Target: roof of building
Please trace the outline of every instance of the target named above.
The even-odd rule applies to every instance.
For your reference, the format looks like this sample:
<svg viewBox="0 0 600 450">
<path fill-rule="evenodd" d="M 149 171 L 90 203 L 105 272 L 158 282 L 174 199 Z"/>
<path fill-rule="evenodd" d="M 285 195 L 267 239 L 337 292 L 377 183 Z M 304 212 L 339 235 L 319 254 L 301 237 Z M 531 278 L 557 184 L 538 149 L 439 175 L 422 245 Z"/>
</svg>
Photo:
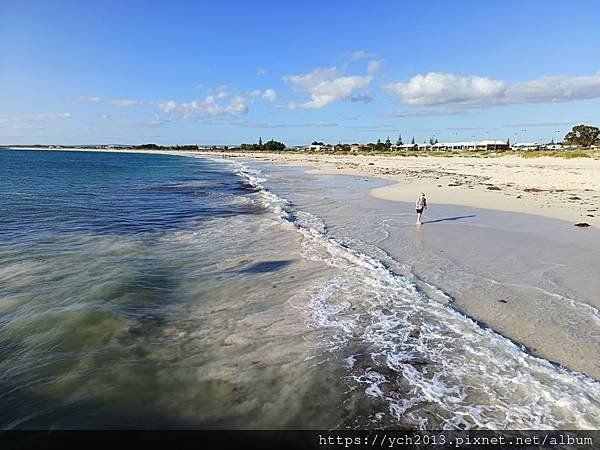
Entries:
<svg viewBox="0 0 600 450">
<path fill-rule="evenodd" d="M 448 142 L 443 142 L 434 144 L 435 147 L 450 146 L 471 146 L 494 145 L 507 145 L 506 141 L 496 140 L 485 140 L 481 141 L 470 141 Z"/>
</svg>

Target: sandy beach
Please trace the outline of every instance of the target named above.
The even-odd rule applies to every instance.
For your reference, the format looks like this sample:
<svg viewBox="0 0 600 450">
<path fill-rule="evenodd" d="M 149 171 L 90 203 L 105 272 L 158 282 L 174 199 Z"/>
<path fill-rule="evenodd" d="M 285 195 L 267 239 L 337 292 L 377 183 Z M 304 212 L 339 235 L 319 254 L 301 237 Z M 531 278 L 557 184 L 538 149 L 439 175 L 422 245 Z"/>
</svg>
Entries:
<svg viewBox="0 0 600 450">
<path fill-rule="evenodd" d="M 392 185 L 372 190 L 371 194 L 376 197 L 394 201 L 413 202 L 420 191 L 426 193 L 430 204 L 446 204 L 524 213 L 559 219 L 575 223 L 584 222 L 595 227 L 600 227 L 600 161 L 587 158 L 564 159 L 548 157 L 527 159 L 511 156 L 491 158 L 453 157 L 408 157 L 313 155 L 302 154 L 224 153 L 228 156 L 250 158 L 274 162 L 279 164 L 300 165 L 313 167 L 309 173 L 328 174 L 342 174 L 375 177 L 398 182 Z"/>
<path fill-rule="evenodd" d="M 288 177 L 282 166 L 293 166 L 311 180 L 306 188 L 302 177 L 288 180 L 297 189 L 322 192 L 323 199 L 309 205 L 333 229 L 339 228 L 350 236 L 377 245 L 400 261 L 409 263 L 413 272 L 452 296 L 456 308 L 546 359 L 599 379 L 600 367 L 589 354 L 597 354 L 600 343 L 598 339 L 598 287 L 591 269 L 600 263 L 600 254 L 594 249 L 598 243 L 598 200 L 600 193 L 594 179 L 600 171 L 600 161 L 584 159 L 566 160 L 547 158 L 530 160 L 513 157 L 488 159 L 468 158 L 420 158 L 279 154 L 269 155 L 228 154 L 227 157 L 252 158 L 268 173 L 282 171 L 278 178 Z M 427 192 L 431 207 L 422 230 L 415 235 L 413 201 L 420 191 Z M 362 197 L 356 183 L 374 179 L 395 181 L 372 187 Z M 333 194 L 334 187 L 346 183 L 354 187 L 350 190 Z M 348 182 L 326 175 L 349 175 Z M 572 226 L 580 221 L 590 224 L 588 229 Z M 286 192 L 295 204 L 294 193 Z M 348 227 L 358 228 L 348 233 Z"/>
<path fill-rule="evenodd" d="M 586 223 L 593 227 L 600 228 L 600 160 L 585 158 L 568 159 L 545 157 L 527 159 L 513 156 L 489 158 L 457 157 L 392 157 L 369 155 L 328 155 L 292 153 L 201 152 L 136 150 L 101 150 L 101 152 L 142 153 L 190 155 L 203 155 L 209 157 L 246 158 L 286 165 L 309 167 L 307 173 L 320 174 L 368 176 L 396 182 L 370 191 L 374 197 L 398 202 L 414 202 L 418 194 L 424 191 L 427 195 L 429 204 L 444 204 L 530 214 L 577 223 Z M 91 149 L 70 149 L 76 151 L 99 151 Z M 23 150 L 45 150 L 38 148 L 19 148 Z"/>
<path fill-rule="evenodd" d="M 97 151 L 5 152 L 5 192 L 12 192 L 13 177 L 30 183 L 10 198 L 14 219 L 3 229 L 11 238 L 0 254 L 4 262 L 0 277 L 10 282 L 2 294 L 22 320 L 11 321 L 10 338 L 27 349 L 32 338 L 51 346 L 55 340 L 72 342 L 73 366 L 51 372 L 66 383 L 51 380 L 29 390 L 30 369 L 19 371 L 10 379 L 11 401 L 22 408 L 0 418 L 12 426 L 53 424 L 55 419 L 83 426 L 108 417 L 115 424 L 154 426 L 189 424 L 297 428 L 319 426 L 350 428 L 390 427 L 581 428 L 595 428 L 600 421 L 600 362 L 600 306 L 594 269 L 600 265 L 600 231 L 596 225 L 583 230 L 562 219 L 498 209 L 492 199 L 503 192 L 487 189 L 494 175 L 469 175 L 464 168 L 452 167 L 449 175 L 426 168 L 389 169 L 392 165 L 413 164 L 414 159 L 322 156 L 293 155 L 201 154 L 195 152 Z M 30 401 L 43 405 L 58 395 L 77 395 L 86 381 L 96 386 L 80 406 L 104 404 L 101 415 L 72 417 L 70 408 L 53 408 L 51 414 L 30 416 Z M 69 298 L 59 317 L 39 317 L 64 324 L 50 336 L 28 324 L 30 303 L 59 304 Z M 150 393 L 134 392 L 151 406 L 129 418 L 126 413 L 133 377 L 156 386 Z M 447 183 L 439 192 L 471 192 L 491 209 L 440 201 L 430 189 Z M 420 227 L 415 226 L 414 199 L 416 181 L 426 183 L 431 205 Z M 111 350 L 106 363 L 91 359 L 87 347 Z M 80 349 L 71 329 L 84 331 L 87 346 Z M 103 400 L 104 385 L 114 391 L 114 379 L 118 390 L 108 403 Z M 555 171 L 588 173 L 594 168 L 560 169 Z M 22 353 L 15 352 L 5 365 L 14 366 Z M 111 307 L 98 318 L 97 305 Z"/>
</svg>

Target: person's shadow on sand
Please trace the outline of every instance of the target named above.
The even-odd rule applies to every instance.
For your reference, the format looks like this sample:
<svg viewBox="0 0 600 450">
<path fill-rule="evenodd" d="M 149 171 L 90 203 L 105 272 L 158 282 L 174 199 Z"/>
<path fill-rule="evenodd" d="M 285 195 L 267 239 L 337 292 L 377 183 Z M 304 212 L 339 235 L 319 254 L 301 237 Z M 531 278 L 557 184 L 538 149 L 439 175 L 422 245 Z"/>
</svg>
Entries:
<svg viewBox="0 0 600 450">
<path fill-rule="evenodd" d="M 445 221 L 452 221 L 469 218 L 476 217 L 476 215 L 467 215 L 465 216 L 460 216 L 445 218 L 427 221 L 422 222 L 422 224 L 428 224 L 440 222 Z"/>
</svg>

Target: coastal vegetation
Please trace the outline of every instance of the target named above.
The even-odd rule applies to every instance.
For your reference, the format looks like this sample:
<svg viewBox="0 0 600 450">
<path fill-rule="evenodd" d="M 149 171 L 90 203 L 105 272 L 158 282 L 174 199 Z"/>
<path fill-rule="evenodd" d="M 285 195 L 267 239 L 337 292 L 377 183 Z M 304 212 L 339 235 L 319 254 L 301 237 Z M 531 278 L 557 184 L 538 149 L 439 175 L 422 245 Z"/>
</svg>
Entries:
<svg viewBox="0 0 600 450">
<path fill-rule="evenodd" d="M 286 149 L 286 145 L 284 143 L 276 141 L 272 139 L 263 144 L 262 139 L 263 138 L 259 138 L 259 142 L 256 144 L 246 144 L 244 143 L 240 145 L 240 150 L 245 151 L 282 151 Z"/>
<path fill-rule="evenodd" d="M 436 150 L 437 146 L 425 151 L 417 145 L 414 137 L 410 139 L 411 145 L 404 145 L 401 134 L 393 145 L 389 135 L 383 142 L 380 138 L 375 142 L 363 144 L 326 144 L 321 141 L 315 140 L 308 146 L 288 147 L 282 142 L 271 139 L 264 143 L 260 137 L 257 143 L 243 143 L 238 146 L 232 146 L 214 145 L 210 146 L 188 145 L 165 146 L 152 143 L 137 145 L 103 145 L 81 146 L 42 145 L 14 146 L 16 148 L 22 147 L 60 149 L 77 149 L 118 150 L 118 149 L 155 151 L 222 152 L 252 152 L 291 153 L 351 155 L 360 155 L 412 157 L 440 157 L 461 158 L 465 157 L 492 158 L 504 156 L 519 156 L 523 158 L 553 157 L 566 159 L 581 158 L 600 159 L 600 128 L 594 126 L 581 124 L 575 126 L 563 137 L 563 142 L 546 144 L 532 144 L 531 148 L 512 147 L 507 150 Z M 435 146 L 439 141 L 431 137 L 429 141 L 429 146 Z M 505 143 L 510 147 L 510 140 Z"/>
<path fill-rule="evenodd" d="M 596 145 L 600 144 L 600 129 L 596 127 L 587 125 L 578 125 L 573 127 L 571 131 L 567 133 L 564 139 L 566 143 L 583 147 L 587 148 Z"/>
</svg>

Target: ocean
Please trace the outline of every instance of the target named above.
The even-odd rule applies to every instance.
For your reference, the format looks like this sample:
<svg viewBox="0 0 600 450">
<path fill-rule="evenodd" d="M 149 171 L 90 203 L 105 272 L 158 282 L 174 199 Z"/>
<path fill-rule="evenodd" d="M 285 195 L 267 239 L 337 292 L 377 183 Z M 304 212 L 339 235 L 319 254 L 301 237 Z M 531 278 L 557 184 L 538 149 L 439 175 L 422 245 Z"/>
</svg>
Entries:
<svg viewBox="0 0 600 450">
<path fill-rule="evenodd" d="M 323 193 L 338 190 L 348 199 L 359 192 L 327 177 L 318 186 L 294 172 L 275 173 L 258 163 L 156 154 L 4 150 L 0 150 L 0 421 L 1 429 L 154 428 L 304 428 L 315 429 L 380 428 L 495 429 L 596 428 L 600 426 L 600 385 L 594 380 L 540 358 L 453 307 L 451 297 L 371 239 L 359 219 L 347 224 L 356 228 L 347 233 L 328 220 L 328 211 L 344 206 Z"/>
</svg>

